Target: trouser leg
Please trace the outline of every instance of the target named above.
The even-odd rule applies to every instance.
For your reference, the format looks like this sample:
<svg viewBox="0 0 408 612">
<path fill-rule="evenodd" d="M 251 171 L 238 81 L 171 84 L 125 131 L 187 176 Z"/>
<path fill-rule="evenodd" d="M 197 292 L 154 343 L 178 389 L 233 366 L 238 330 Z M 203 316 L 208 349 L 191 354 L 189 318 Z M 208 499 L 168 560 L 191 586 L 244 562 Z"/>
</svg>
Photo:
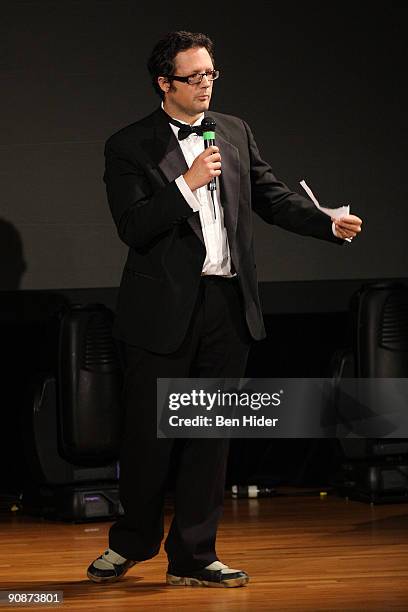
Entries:
<svg viewBox="0 0 408 612">
<path fill-rule="evenodd" d="M 176 485 L 175 513 L 165 545 L 169 560 L 169 572 L 175 574 L 204 567 L 217 559 L 215 547 L 217 527 L 222 514 L 229 439 L 209 439 L 193 438 L 187 440 L 181 455 Z M 217 377 L 244 377 L 250 341 L 246 325 L 238 286 L 234 281 L 207 279 L 204 283 L 203 310 L 202 326 L 199 345 L 192 367 L 193 376 L 206 378 Z"/>
<path fill-rule="evenodd" d="M 141 560 L 150 558 L 158 553 L 163 535 L 163 519 L 166 484 L 173 447 L 175 441 L 171 439 L 158 439 L 156 429 L 156 377 L 188 377 L 191 345 L 185 344 L 180 351 L 169 356 L 156 354 L 128 345 L 123 346 L 127 363 L 123 391 L 124 419 L 120 458 L 119 494 L 125 515 L 112 525 L 109 534 L 109 547 L 128 559 Z"/>
</svg>

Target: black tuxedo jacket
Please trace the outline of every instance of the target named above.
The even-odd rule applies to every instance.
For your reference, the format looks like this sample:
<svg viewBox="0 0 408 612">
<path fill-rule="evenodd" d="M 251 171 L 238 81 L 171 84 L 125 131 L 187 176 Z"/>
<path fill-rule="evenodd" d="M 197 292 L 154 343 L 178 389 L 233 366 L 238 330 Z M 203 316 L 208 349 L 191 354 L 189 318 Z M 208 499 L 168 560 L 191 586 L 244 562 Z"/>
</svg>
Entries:
<svg viewBox="0 0 408 612">
<path fill-rule="evenodd" d="M 104 177 L 110 208 L 121 240 L 130 246 L 120 285 L 114 331 L 114 335 L 128 343 L 159 353 L 168 353 L 176 350 L 185 336 L 196 300 L 206 252 L 198 212 L 193 211 L 179 191 L 174 179 L 188 170 L 181 148 L 169 125 L 164 112 L 160 108 L 149 116 L 124 128 L 109 138 L 105 146 L 106 168 Z M 252 209 L 268 223 L 278 225 L 288 230 L 342 244 L 332 233 L 330 218 L 319 211 L 312 202 L 291 191 L 275 178 L 269 165 L 262 160 L 249 127 L 239 118 L 210 111 L 217 124 L 216 138 L 222 158 L 222 173 L 220 177 L 220 195 L 233 265 L 237 273 L 243 297 L 246 319 L 251 336 L 257 340 L 266 337 L 259 300 L 253 241 Z"/>
</svg>

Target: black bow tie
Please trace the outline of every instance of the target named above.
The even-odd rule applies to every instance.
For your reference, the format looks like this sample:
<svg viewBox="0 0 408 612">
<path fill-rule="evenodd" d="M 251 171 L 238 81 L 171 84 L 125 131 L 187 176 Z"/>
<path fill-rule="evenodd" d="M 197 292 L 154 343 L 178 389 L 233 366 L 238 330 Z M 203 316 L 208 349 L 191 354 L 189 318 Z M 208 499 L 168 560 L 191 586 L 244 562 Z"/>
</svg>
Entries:
<svg viewBox="0 0 408 612">
<path fill-rule="evenodd" d="M 195 126 L 191 126 L 187 124 L 184 124 L 168 116 L 168 121 L 172 124 L 179 128 L 178 137 L 179 140 L 183 140 L 189 136 L 194 133 L 201 136 L 203 135 L 203 127 L 200 125 Z"/>
<path fill-rule="evenodd" d="M 192 134 L 195 133 L 200 136 L 204 135 L 203 134 L 203 129 L 200 125 L 198 126 L 194 126 L 186 125 L 182 124 L 179 130 L 178 134 L 178 138 L 179 140 L 183 140 Z"/>
</svg>

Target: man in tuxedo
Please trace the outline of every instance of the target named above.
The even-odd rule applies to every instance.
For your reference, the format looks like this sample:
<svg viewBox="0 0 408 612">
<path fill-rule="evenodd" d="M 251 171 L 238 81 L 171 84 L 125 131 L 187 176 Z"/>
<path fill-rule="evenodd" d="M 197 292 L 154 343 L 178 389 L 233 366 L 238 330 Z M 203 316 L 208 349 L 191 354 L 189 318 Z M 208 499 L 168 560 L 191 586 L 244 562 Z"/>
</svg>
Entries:
<svg viewBox="0 0 408 612">
<path fill-rule="evenodd" d="M 248 124 L 236 117 L 210 112 L 216 123 L 216 145 L 205 149 L 200 126 L 209 108 L 213 86 L 220 73 L 215 69 L 212 42 L 206 35 L 173 31 L 155 45 L 148 64 L 153 84 L 163 103 L 147 117 L 117 132 L 105 143 L 107 197 L 120 239 L 129 247 L 119 292 L 114 334 L 122 342 L 126 359 L 124 390 L 125 420 L 120 460 L 120 497 L 125 513 L 109 530 L 109 548 L 88 567 L 88 577 L 97 583 L 118 580 L 132 565 L 158 554 L 163 536 L 163 512 L 166 480 L 171 459 L 178 458 L 175 491 L 175 513 L 164 545 L 168 558 L 167 583 L 172 585 L 245 586 L 249 577 L 243 570 L 230 568 L 218 559 L 215 549 L 216 532 L 222 509 L 228 448 L 227 439 L 156 439 L 156 377 L 243 377 L 250 343 L 265 336 L 258 294 L 252 230 L 252 209 L 267 222 L 295 232 L 341 244 L 359 233 L 362 221 L 352 214 L 334 223 L 308 200 L 292 192 L 275 178 L 268 164 L 262 160 Z M 215 177 L 217 189 L 211 194 L 206 185 Z"/>
</svg>

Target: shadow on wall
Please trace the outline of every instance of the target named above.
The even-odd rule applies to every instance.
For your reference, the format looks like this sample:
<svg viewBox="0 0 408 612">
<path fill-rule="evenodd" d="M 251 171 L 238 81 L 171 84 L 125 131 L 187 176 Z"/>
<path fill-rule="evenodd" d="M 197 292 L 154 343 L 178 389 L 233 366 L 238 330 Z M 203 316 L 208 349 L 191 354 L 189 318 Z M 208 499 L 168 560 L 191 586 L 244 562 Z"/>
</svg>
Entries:
<svg viewBox="0 0 408 612">
<path fill-rule="evenodd" d="M 0 290 L 14 291 L 20 288 L 22 277 L 27 268 L 23 252 L 23 244 L 20 235 L 14 225 L 4 219 L 0 219 Z"/>
</svg>

